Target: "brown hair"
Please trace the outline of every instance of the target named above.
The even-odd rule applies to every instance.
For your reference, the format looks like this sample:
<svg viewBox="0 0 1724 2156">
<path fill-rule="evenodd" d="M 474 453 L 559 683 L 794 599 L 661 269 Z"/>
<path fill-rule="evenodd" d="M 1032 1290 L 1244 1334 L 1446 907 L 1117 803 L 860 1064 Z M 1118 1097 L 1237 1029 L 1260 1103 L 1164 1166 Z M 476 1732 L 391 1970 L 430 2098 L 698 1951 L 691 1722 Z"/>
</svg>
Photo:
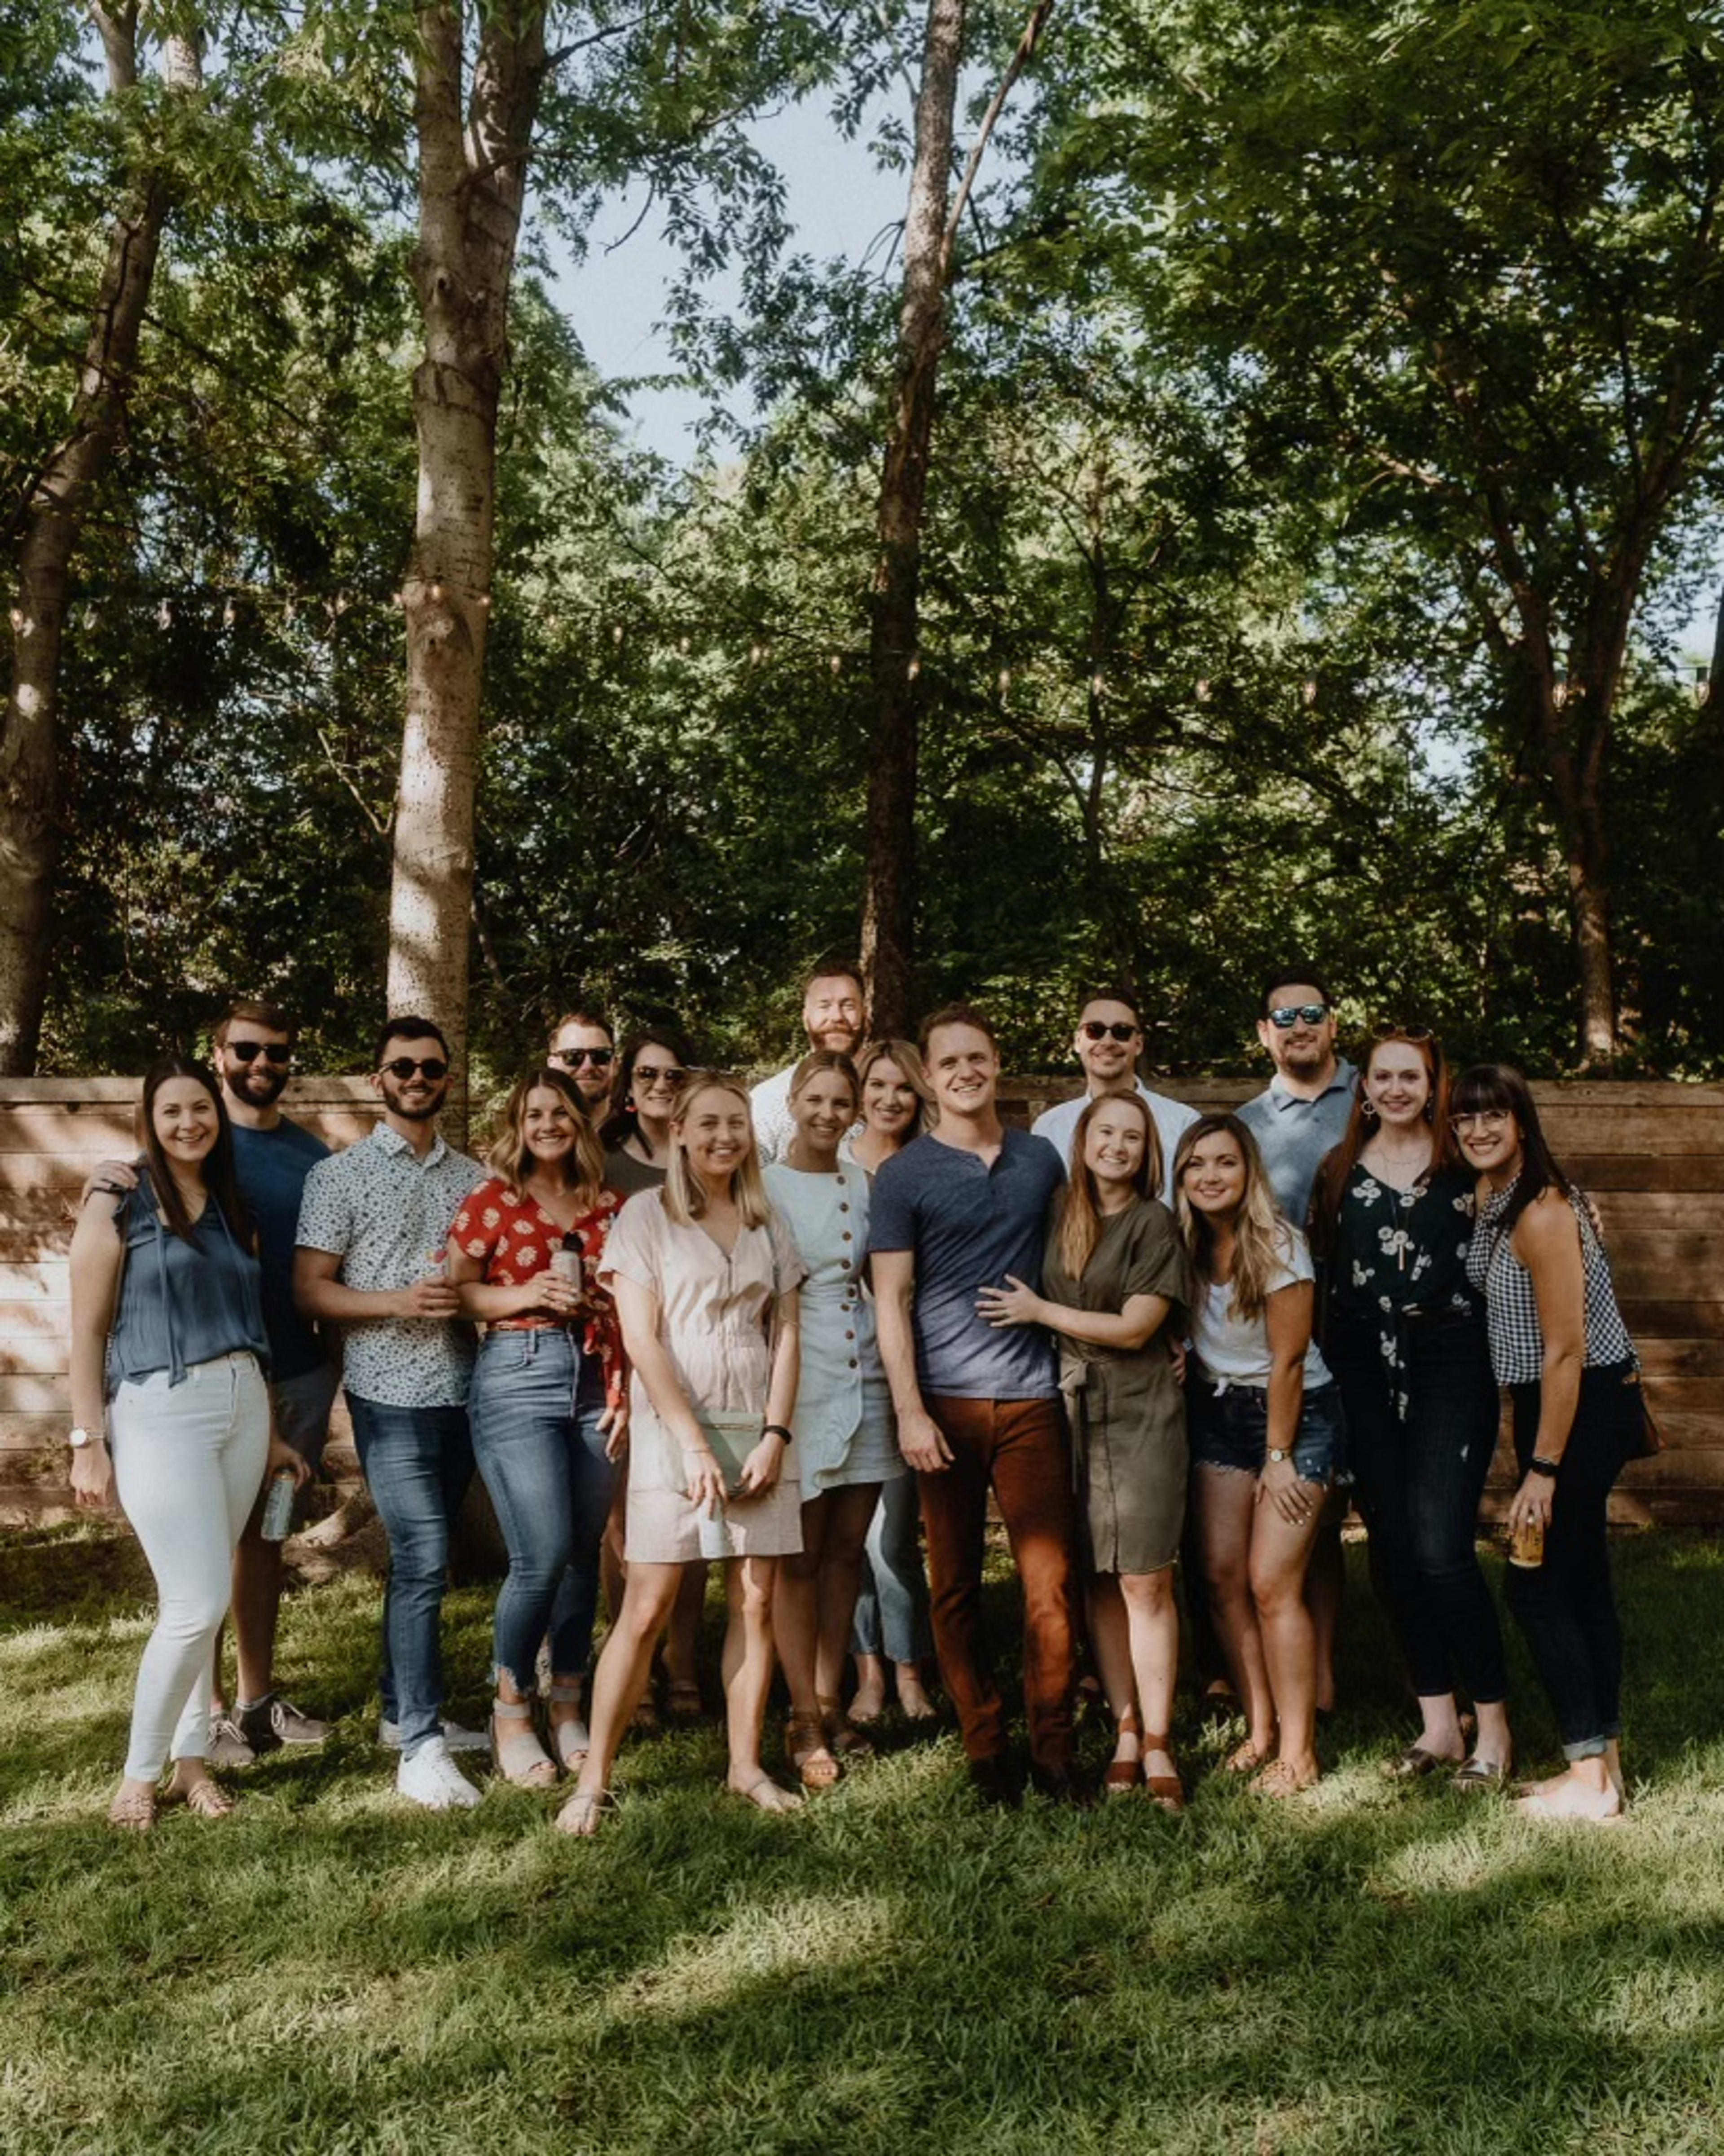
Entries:
<svg viewBox="0 0 1724 2156">
<path fill-rule="evenodd" d="M 546 1065 L 531 1070 L 517 1082 L 505 1103 L 496 1135 L 485 1158 L 493 1173 L 518 1199 L 534 1159 L 526 1134 L 526 1119 L 531 1093 L 541 1088 L 553 1091 L 569 1111 L 576 1127 L 574 1156 L 577 1168 L 577 1197 L 596 1205 L 603 1178 L 603 1152 L 577 1087 L 566 1074 Z"/>
<path fill-rule="evenodd" d="M 812 1050 L 800 1060 L 793 1070 L 788 1096 L 793 1101 L 815 1075 L 823 1071 L 834 1071 L 845 1078 L 850 1085 L 854 1106 L 859 1111 L 860 1099 L 860 1080 L 852 1058 L 841 1052 L 821 1049 Z"/>
<path fill-rule="evenodd" d="M 1375 1053 L 1382 1047 L 1399 1043 L 1419 1051 L 1431 1091 L 1424 1114 L 1433 1132 L 1433 1166 L 1448 1165 L 1455 1158 L 1449 1117 L 1449 1078 L 1440 1045 L 1434 1034 L 1388 1025 L 1374 1033 L 1364 1054 L 1349 1116 L 1340 1142 L 1326 1154 L 1318 1168 L 1306 1224 L 1313 1251 L 1325 1256 L 1332 1249 L 1343 1190 L 1376 1127 L 1375 1110 L 1367 1113 L 1365 1085 Z"/>
<path fill-rule="evenodd" d="M 921 1134 L 931 1124 L 935 1103 L 920 1051 L 911 1041 L 897 1037 L 883 1037 L 865 1045 L 855 1060 L 859 1084 L 858 1112 L 871 1068 L 880 1060 L 892 1060 L 904 1075 L 917 1101 L 916 1112 L 904 1143 Z"/>
<path fill-rule="evenodd" d="M 146 1073 L 136 1116 L 136 1132 L 156 1199 L 170 1231 L 189 1242 L 192 1240 L 193 1224 L 155 1127 L 153 1111 L 156 1096 L 164 1084 L 178 1078 L 191 1079 L 209 1094 L 217 1111 L 217 1137 L 213 1146 L 199 1166 L 203 1186 L 220 1210 L 236 1241 L 253 1248 L 253 1231 L 238 1183 L 231 1122 L 213 1070 L 199 1061 L 176 1055 L 158 1059 Z"/>
<path fill-rule="evenodd" d="M 1279 1211 L 1260 1153 L 1249 1127 L 1234 1114 L 1206 1114 L 1183 1132 L 1175 1156 L 1176 1214 L 1198 1282 L 1207 1286 L 1213 1279 L 1213 1232 L 1207 1215 L 1192 1206 L 1184 1190 L 1184 1175 L 1195 1147 L 1204 1137 L 1224 1134 L 1237 1146 L 1245 1170 L 1245 1188 L 1234 1222 L 1235 1250 L 1232 1280 L 1233 1314 L 1248 1324 L 1262 1318 L 1272 1277 L 1287 1263 L 1289 1234 L 1296 1234 Z"/>
<path fill-rule="evenodd" d="M 746 1227 L 764 1227 L 772 1217 L 772 1206 L 762 1175 L 749 1094 L 741 1081 L 712 1070 L 691 1070 L 678 1092 L 671 1116 L 672 1144 L 661 1198 L 666 1214 L 680 1225 L 690 1225 L 701 1217 L 707 1202 L 700 1185 L 690 1169 L 680 1134 L 690 1109 L 700 1094 L 711 1089 L 728 1093 L 741 1101 L 748 1112 L 749 1149 L 731 1173 L 731 1194 Z"/>
<path fill-rule="evenodd" d="M 1131 1185 L 1140 1200 L 1157 1197 L 1164 1171 L 1158 1132 L 1148 1104 L 1133 1090 L 1109 1090 L 1090 1099 L 1080 1114 L 1073 1139 L 1070 1178 L 1062 1194 L 1057 1215 L 1060 1262 L 1073 1281 L 1080 1281 L 1100 1239 L 1101 1219 L 1094 1173 L 1085 1160 L 1085 1142 L 1093 1119 L 1105 1106 L 1128 1103 L 1137 1107 L 1142 1117 L 1147 1142 Z"/>
<path fill-rule="evenodd" d="M 998 1055 L 998 1041 L 992 1024 L 979 1011 L 967 1003 L 957 1002 L 942 1007 L 924 1019 L 919 1029 L 919 1042 L 925 1057 L 933 1032 L 943 1027 L 966 1026 L 983 1034 Z"/>
<path fill-rule="evenodd" d="M 604 1032 L 614 1049 L 616 1040 L 615 1030 L 608 1019 L 595 1011 L 583 1006 L 577 1005 L 555 1020 L 547 1039 L 553 1043 L 559 1033 L 567 1026 L 578 1025 Z"/>
<path fill-rule="evenodd" d="M 240 998 L 233 1000 L 213 1030 L 212 1040 L 217 1048 L 224 1046 L 231 1027 L 237 1022 L 248 1022 L 287 1035 L 290 1046 L 297 1040 L 298 1027 L 283 1006 L 264 999 Z"/>
</svg>

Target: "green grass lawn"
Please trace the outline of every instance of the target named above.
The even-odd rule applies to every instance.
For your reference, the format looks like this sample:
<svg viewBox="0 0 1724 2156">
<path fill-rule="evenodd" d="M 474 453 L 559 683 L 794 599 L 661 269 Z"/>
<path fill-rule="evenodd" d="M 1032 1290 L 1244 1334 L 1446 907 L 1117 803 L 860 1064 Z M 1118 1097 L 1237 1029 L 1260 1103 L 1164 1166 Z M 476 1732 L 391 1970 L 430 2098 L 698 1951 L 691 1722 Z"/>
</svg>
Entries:
<svg viewBox="0 0 1724 2156">
<path fill-rule="evenodd" d="M 1327 1738 L 1331 1773 L 1313 1801 L 1276 1809 L 1211 1773 L 1221 1740 L 1181 1746 L 1198 1785 L 1183 1821 L 1129 1800 L 1101 1810 L 983 1813 L 968 1799 L 956 1742 L 903 1737 L 795 1819 L 770 1820 L 721 1794 L 716 1732 L 668 1735 L 625 1752 L 623 1811 L 590 1845 L 553 1835 L 546 1799 L 495 1786 L 475 1815 L 429 1817 L 398 1804 L 373 1731 L 377 1585 L 358 1578 L 294 1596 L 285 1615 L 282 1666 L 302 1703 L 342 1716 L 322 1755 L 261 1763 L 227 1824 L 172 1815 L 146 1839 L 105 1828 L 148 1601 L 135 1551 L 109 1535 L 53 1532 L 0 1541 L 0 2149 L 33 2156 L 72 2152 L 599 2152 L 1218 2151 L 1720 2150 L 1724 2126 L 1724 1551 L 1659 1535 L 1619 1550 L 1630 1644 L 1630 1820 L 1609 1833 L 1535 1829 L 1500 1804 L 1386 1784 L 1378 1766 L 1404 1724 L 1394 1661 L 1357 1563 L 1348 1609 L 1346 1708 Z M 448 1641 L 461 1708 L 480 1711 L 490 1592 L 453 1596 Z M 1547 1753 L 1552 1730 L 1517 1661 L 1523 1753 Z"/>
</svg>

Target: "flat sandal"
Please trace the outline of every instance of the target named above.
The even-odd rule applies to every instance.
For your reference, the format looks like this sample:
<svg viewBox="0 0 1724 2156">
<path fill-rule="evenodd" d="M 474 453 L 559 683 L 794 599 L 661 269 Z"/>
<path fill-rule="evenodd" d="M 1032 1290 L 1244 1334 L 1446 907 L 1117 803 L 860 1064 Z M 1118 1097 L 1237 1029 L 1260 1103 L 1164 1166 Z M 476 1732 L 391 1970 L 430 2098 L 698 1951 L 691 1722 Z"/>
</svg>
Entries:
<svg viewBox="0 0 1724 2156">
<path fill-rule="evenodd" d="M 157 1800 L 156 1792 L 150 1789 L 127 1791 L 122 1789 L 113 1799 L 107 1816 L 107 1824 L 117 1829 L 142 1833 L 149 1831 L 156 1825 L 157 1815 Z"/>
<path fill-rule="evenodd" d="M 1183 1781 L 1177 1771 L 1172 1775 L 1151 1774 L 1144 1764 L 1143 1784 L 1147 1799 L 1171 1815 L 1181 1815 L 1186 1808 L 1187 1796 Z M 1144 1734 L 1140 1739 L 1142 1755 L 1146 1763 L 1150 1754 L 1158 1752 L 1171 1755 L 1170 1738 L 1167 1732 Z"/>
<path fill-rule="evenodd" d="M 557 1766 L 541 1747 L 533 1727 L 533 1707 L 530 1700 L 515 1702 L 493 1698 L 489 1731 L 492 1759 L 497 1772 L 512 1785 L 531 1789 L 548 1788 L 557 1780 Z M 500 1726 L 505 1722 L 513 1727 L 505 1733 Z"/>
</svg>

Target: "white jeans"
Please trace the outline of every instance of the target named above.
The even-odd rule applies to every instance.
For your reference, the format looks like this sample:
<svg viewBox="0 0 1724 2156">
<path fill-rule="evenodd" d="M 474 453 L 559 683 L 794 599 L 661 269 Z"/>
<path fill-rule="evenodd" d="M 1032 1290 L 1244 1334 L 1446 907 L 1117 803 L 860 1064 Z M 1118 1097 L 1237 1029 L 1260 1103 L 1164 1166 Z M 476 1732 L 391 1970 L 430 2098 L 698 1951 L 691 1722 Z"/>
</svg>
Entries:
<svg viewBox="0 0 1724 2156">
<path fill-rule="evenodd" d="M 157 1780 L 168 1758 L 203 1758 L 207 1749 L 213 1645 L 229 1601 L 233 1553 L 260 1488 L 267 1458 L 269 1423 L 267 1390 L 255 1358 L 241 1351 L 189 1367 L 182 1384 L 171 1388 L 167 1371 L 118 1387 L 110 1407 L 110 1443 L 117 1495 L 146 1555 L 159 1595 L 158 1617 L 139 1668 L 125 1775 L 131 1780 Z"/>
</svg>

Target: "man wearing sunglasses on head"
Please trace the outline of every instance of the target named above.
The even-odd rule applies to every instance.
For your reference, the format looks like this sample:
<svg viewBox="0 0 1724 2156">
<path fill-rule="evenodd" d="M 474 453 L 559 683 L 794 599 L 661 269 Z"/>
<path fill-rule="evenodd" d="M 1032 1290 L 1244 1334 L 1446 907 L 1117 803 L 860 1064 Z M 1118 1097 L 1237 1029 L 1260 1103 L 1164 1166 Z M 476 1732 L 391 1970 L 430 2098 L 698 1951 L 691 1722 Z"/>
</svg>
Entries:
<svg viewBox="0 0 1724 2156">
<path fill-rule="evenodd" d="M 230 1122 L 239 1192 L 259 1239 L 263 1315 L 270 1354 L 269 1400 L 275 1432 L 309 1462 L 314 1477 L 320 1470 L 341 1368 L 336 1344 L 295 1307 L 293 1291 L 295 1237 L 303 1189 L 310 1170 L 330 1154 L 322 1141 L 283 1114 L 279 1102 L 290 1075 L 296 1029 L 285 1009 L 266 1000 L 234 1001 L 213 1032 L 213 1060 Z M 305 1713 L 275 1690 L 274 1659 L 282 1583 L 282 1544 L 260 1533 L 267 1482 L 236 1548 L 232 1576 L 232 1613 L 237 1650 L 237 1697 L 231 1714 L 224 1694 L 220 1637 L 216 1648 L 210 1712 L 210 1761 L 230 1768 L 250 1765 L 259 1752 L 321 1743 L 329 1725 Z M 111 1161 L 98 1167 L 91 1183 L 130 1189 L 136 1180 L 131 1163 Z"/>
<path fill-rule="evenodd" d="M 613 1101 L 616 1053 L 614 1032 L 606 1019 L 585 1008 L 578 1007 L 558 1019 L 552 1032 L 547 1054 L 548 1063 L 568 1074 L 596 1129 L 604 1124 Z"/>
<path fill-rule="evenodd" d="M 372 1082 L 384 1113 L 367 1137 L 315 1167 L 306 1181 L 297 1229 L 295 1293 L 302 1313 L 342 1329 L 345 1387 L 362 1466 L 388 1539 L 391 1567 L 384 1598 L 383 1743 L 400 1748 L 398 1792 L 429 1810 L 476 1805 L 480 1794 L 455 1766 L 451 1748 L 482 1748 L 485 1740 L 444 1721 L 440 1620 L 451 1527 L 474 1474 L 474 1458 L 466 1407 L 475 1349 L 471 1327 L 458 1317 L 458 1295 L 448 1279 L 447 1238 L 459 1204 L 487 1176 L 480 1163 L 449 1147 L 435 1127 L 449 1086 L 449 1049 L 439 1027 L 421 1017 L 392 1018 L 380 1033 Z"/>
<path fill-rule="evenodd" d="M 1137 1073 L 1145 1040 L 1135 1002 L 1121 992 L 1109 988 L 1092 995 L 1082 1007 L 1072 1044 L 1087 1082 L 1085 1092 L 1044 1111 L 1032 1124 L 1032 1132 L 1054 1147 L 1069 1173 L 1076 1127 L 1088 1101 L 1106 1092 L 1134 1087 L 1155 1121 L 1165 1170 L 1162 1195 L 1171 1205 L 1172 1196 L 1172 1166 L 1181 1133 L 1199 1117 L 1195 1109 L 1147 1089 Z"/>
</svg>

